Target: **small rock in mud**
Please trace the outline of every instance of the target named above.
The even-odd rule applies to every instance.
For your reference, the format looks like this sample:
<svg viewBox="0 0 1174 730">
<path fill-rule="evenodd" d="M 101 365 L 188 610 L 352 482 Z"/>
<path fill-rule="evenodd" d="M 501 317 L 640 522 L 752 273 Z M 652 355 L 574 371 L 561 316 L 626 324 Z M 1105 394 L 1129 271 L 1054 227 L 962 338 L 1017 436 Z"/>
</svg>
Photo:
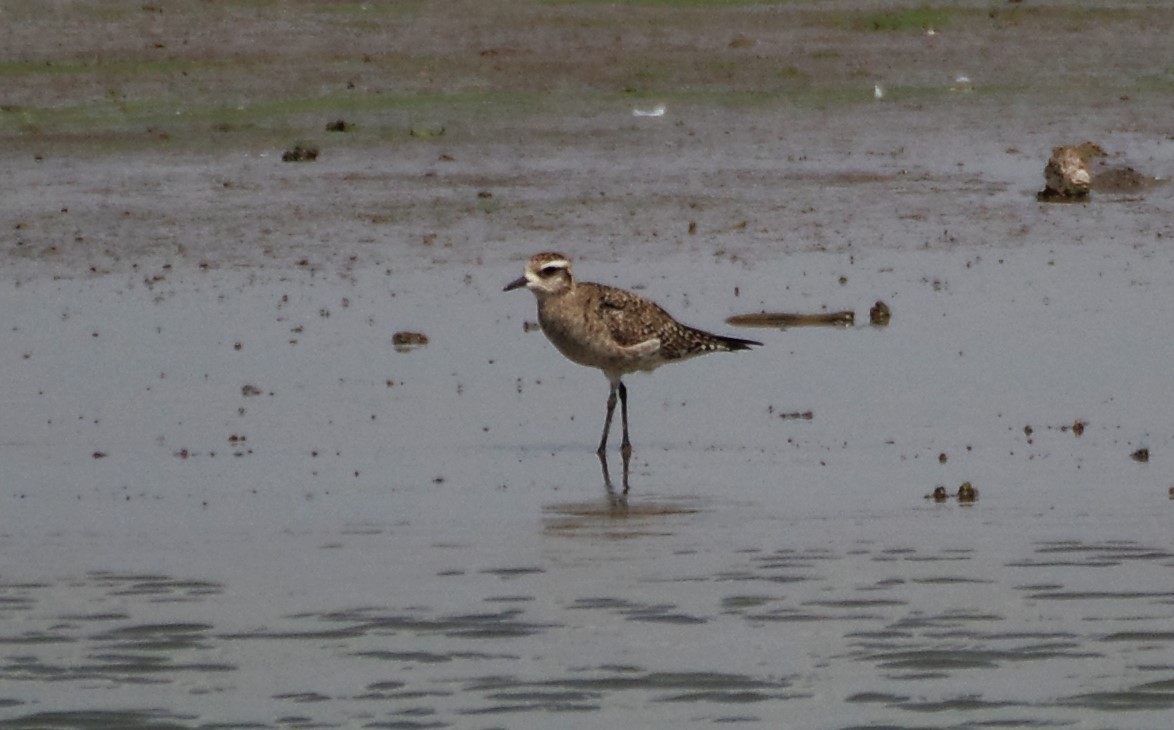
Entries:
<svg viewBox="0 0 1174 730">
<path fill-rule="evenodd" d="M 1147 463 L 1149 460 L 1149 449 L 1144 447 L 1137 450 L 1130 455 L 1131 458 L 1136 461 L 1142 463 Z"/>
<path fill-rule="evenodd" d="M 242 397 L 251 397 L 261 395 L 262 393 L 261 389 L 251 384 L 247 384 L 241 387 Z"/>
<path fill-rule="evenodd" d="M 299 143 L 284 152 L 282 158 L 282 162 L 294 162 L 315 161 L 319 154 L 319 149 L 315 145 Z"/>
<path fill-rule="evenodd" d="M 400 331 L 393 334 L 392 343 L 395 349 L 400 352 L 405 352 L 422 346 L 428 344 L 429 340 L 425 334 L 417 332 L 404 331 Z"/>
<path fill-rule="evenodd" d="M 351 131 L 355 126 L 341 118 L 327 123 L 324 129 L 329 132 L 344 132 Z"/>
<path fill-rule="evenodd" d="M 891 311 L 887 304 L 879 300 L 870 309 L 870 324 L 877 327 L 887 326 L 890 322 L 891 318 Z"/>
<path fill-rule="evenodd" d="M 1082 146 L 1069 145 L 1055 147 L 1044 171 L 1045 181 L 1045 188 L 1036 195 L 1038 200 L 1048 202 L 1085 200 L 1088 196 L 1092 179 L 1088 169 L 1086 160 L 1081 154 Z"/>
<path fill-rule="evenodd" d="M 949 494 L 944 486 L 939 485 L 935 487 L 931 494 L 925 495 L 925 499 L 931 499 L 936 502 L 944 502 L 948 500 Z"/>
<path fill-rule="evenodd" d="M 1085 426 L 1085 422 L 1077 418 L 1074 422 L 1071 428 L 1073 433 L 1076 437 L 1080 437 L 1083 434 Z"/>
<path fill-rule="evenodd" d="M 957 496 L 958 501 L 964 503 L 970 503 L 976 501 L 978 497 L 978 490 L 974 488 L 970 482 L 966 481 L 961 484 L 958 491 Z"/>
<path fill-rule="evenodd" d="M 523 332 L 530 332 L 542 329 L 541 326 L 538 322 L 529 321 L 523 321 Z"/>
</svg>

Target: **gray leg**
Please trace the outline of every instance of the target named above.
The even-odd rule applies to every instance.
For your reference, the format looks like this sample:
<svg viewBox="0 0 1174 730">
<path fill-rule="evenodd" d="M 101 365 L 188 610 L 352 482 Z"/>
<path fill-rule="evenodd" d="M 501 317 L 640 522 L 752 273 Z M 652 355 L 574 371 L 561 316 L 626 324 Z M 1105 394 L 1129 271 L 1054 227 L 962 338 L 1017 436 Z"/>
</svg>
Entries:
<svg viewBox="0 0 1174 730">
<path fill-rule="evenodd" d="M 617 399 L 617 383 L 613 382 L 611 385 L 609 395 L 607 402 L 607 411 L 601 440 L 597 450 L 597 454 L 603 455 L 606 450 L 607 441 Z M 627 438 L 626 431 L 626 415 L 625 418 L 625 442 Z M 626 397 L 625 399 L 624 411 L 626 414 Z M 622 382 L 618 388 L 623 388 Z"/>
<path fill-rule="evenodd" d="M 619 397 L 621 404 L 623 434 L 621 452 L 624 457 L 626 468 L 627 460 L 630 456 L 632 449 L 629 438 L 628 423 L 628 412 L 627 391 L 626 387 L 621 381 L 618 385 Z"/>
</svg>

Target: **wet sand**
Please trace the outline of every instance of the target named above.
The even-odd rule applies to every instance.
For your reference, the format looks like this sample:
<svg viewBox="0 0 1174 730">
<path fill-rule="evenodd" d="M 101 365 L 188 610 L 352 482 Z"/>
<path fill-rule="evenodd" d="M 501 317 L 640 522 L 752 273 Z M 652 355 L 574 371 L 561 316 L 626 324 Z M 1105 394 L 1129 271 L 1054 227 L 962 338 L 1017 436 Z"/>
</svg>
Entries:
<svg viewBox="0 0 1174 730">
<path fill-rule="evenodd" d="M 1174 340 L 1162 314 L 1174 300 L 1174 203 L 1165 184 L 1054 206 L 1034 200 L 1052 147 L 1093 139 L 1120 163 L 1164 179 L 1174 171 L 1167 47 L 1173 13 L 1162 4 L 1072 4 L 902 12 L 864 3 L 695 9 L 585 5 L 408 5 L 380 9 L 292 3 L 279 20 L 265 4 L 147 4 L 98 26 L 76 4 L 6 6 L 2 140 L 5 235 L 0 292 L 4 401 L 0 422 L 0 727 L 646 727 L 726 725 L 815 727 L 1160 727 L 1174 705 L 1171 508 L 1169 367 Z M 756 352 L 716 355 L 630 379 L 634 452 L 628 496 L 608 491 L 594 452 L 608 388 L 600 375 L 567 362 L 535 331 L 532 296 L 500 291 L 533 251 L 571 253 L 580 277 L 639 290 L 691 325 L 765 341 Z M 855 311 L 852 328 L 739 329 L 724 323 L 734 314 Z M 953 493 L 967 480 L 980 490 L 974 504 L 924 499 L 940 484 Z M 282 151 L 307 140 L 321 149 L 315 162 L 281 163 Z M 1048 64 L 1075 39 L 1102 51 Z M 893 309 L 887 328 L 865 325 L 877 299 Z M 401 352 L 395 333 L 423 332 L 429 343 Z M 632 116 L 663 103 L 663 116 Z M 340 117 L 354 129 L 325 132 Z"/>
</svg>

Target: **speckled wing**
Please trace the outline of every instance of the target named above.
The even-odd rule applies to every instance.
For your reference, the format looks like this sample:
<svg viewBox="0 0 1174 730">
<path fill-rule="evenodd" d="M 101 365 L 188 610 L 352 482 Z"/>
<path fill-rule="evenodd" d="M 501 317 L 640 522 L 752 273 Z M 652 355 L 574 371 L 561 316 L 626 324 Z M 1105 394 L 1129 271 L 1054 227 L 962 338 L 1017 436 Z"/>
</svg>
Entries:
<svg viewBox="0 0 1174 730">
<path fill-rule="evenodd" d="M 692 357 L 709 352 L 732 352 L 763 344 L 752 339 L 740 339 L 695 329 L 678 322 L 658 305 L 632 292 L 595 284 L 598 289 L 598 303 L 600 318 L 607 323 L 608 331 L 617 345 L 639 349 L 642 344 L 648 348 L 640 356 L 654 354 L 663 361 L 676 360 Z"/>
<path fill-rule="evenodd" d="M 606 323 L 611 337 L 619 346 L 637 348 L 642 345 L 649 345 L 647 351 L 639 354 L 646 355 L 654 353 L 666 362 L 711 352 L 743 349 L 751 342 L 718 336 L 680 324 L 656 304 L 633 293 L 597 284 L 599 292 L 598 306 L 601 317 Z"/>
<path fill-rule="evenodd" d="M 621 347 L 637 347 L 659 338 L 663 320 L 671 323 L 671 318 L 654 303 L 628 291 L 594 284 L 596 309 L 601 320 L 606 325 L 608 333 L 614 342 Z M 659 349 L 650 347 L 649 354 Z"/>
</svg>

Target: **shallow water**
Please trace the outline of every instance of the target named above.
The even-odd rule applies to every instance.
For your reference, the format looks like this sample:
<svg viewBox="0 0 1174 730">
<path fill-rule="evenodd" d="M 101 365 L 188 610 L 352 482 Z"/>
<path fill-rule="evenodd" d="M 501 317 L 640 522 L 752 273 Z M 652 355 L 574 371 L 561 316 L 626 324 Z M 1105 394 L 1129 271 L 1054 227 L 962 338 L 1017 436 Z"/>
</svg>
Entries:
<svg viewBox="0 0 1174 730">
<path fill-rule="evenodd" d="M 744 264 L 667 255 L 646 291 L 688 322 L 722 331 L 724 316 L 749 310 L 803 309 L 818 290 L 828 308 L 857 308 L 859 322 L 876 297 L 894 306 L 890 327 L 745 331 L 767 344 L 755 352 L 709 357 L 630 379 L 634 454 L 628 496 L 608 491 L 593 450 L 607 389 L 603 377 L 565 362 L 539 334 L 522 332 L 533 298 L 499 292 L 518 264 L 327 277 L 308 272 L 178 270 L 152 282 L 139 275 L 29 281 L 3 289 L 3 352 L 8 353 L 0 524 L 0 727 L 570 727 L 738 724 L 807 727 L 1160 727 L 1174 708 L 1174 542 L 1170 539 L 1168 366 L 1171 340 L 1152 331 L 1154 302 L 1171 300 L 1174 256 L 1157 248 L 1085 247 L 1062 251 L 1026 249 L 801 254 Z M 939 483 L 953 491 L 967 479 L 981 491 L 974 505 L 923 499 Z M 431 344 L 403 354 L 390 345 L 393 330 L 421 329 Z M 457 323 L 434 306 L 436 290 L 469 316 Z M 581 265 L 583 276 L 618 281 L 599 262 Z M 1149 464 L 1128 457 L 1143 445 L 1153 453 Z M 811 409 L 811 420 L 781 417 Z"/>
</svg>

